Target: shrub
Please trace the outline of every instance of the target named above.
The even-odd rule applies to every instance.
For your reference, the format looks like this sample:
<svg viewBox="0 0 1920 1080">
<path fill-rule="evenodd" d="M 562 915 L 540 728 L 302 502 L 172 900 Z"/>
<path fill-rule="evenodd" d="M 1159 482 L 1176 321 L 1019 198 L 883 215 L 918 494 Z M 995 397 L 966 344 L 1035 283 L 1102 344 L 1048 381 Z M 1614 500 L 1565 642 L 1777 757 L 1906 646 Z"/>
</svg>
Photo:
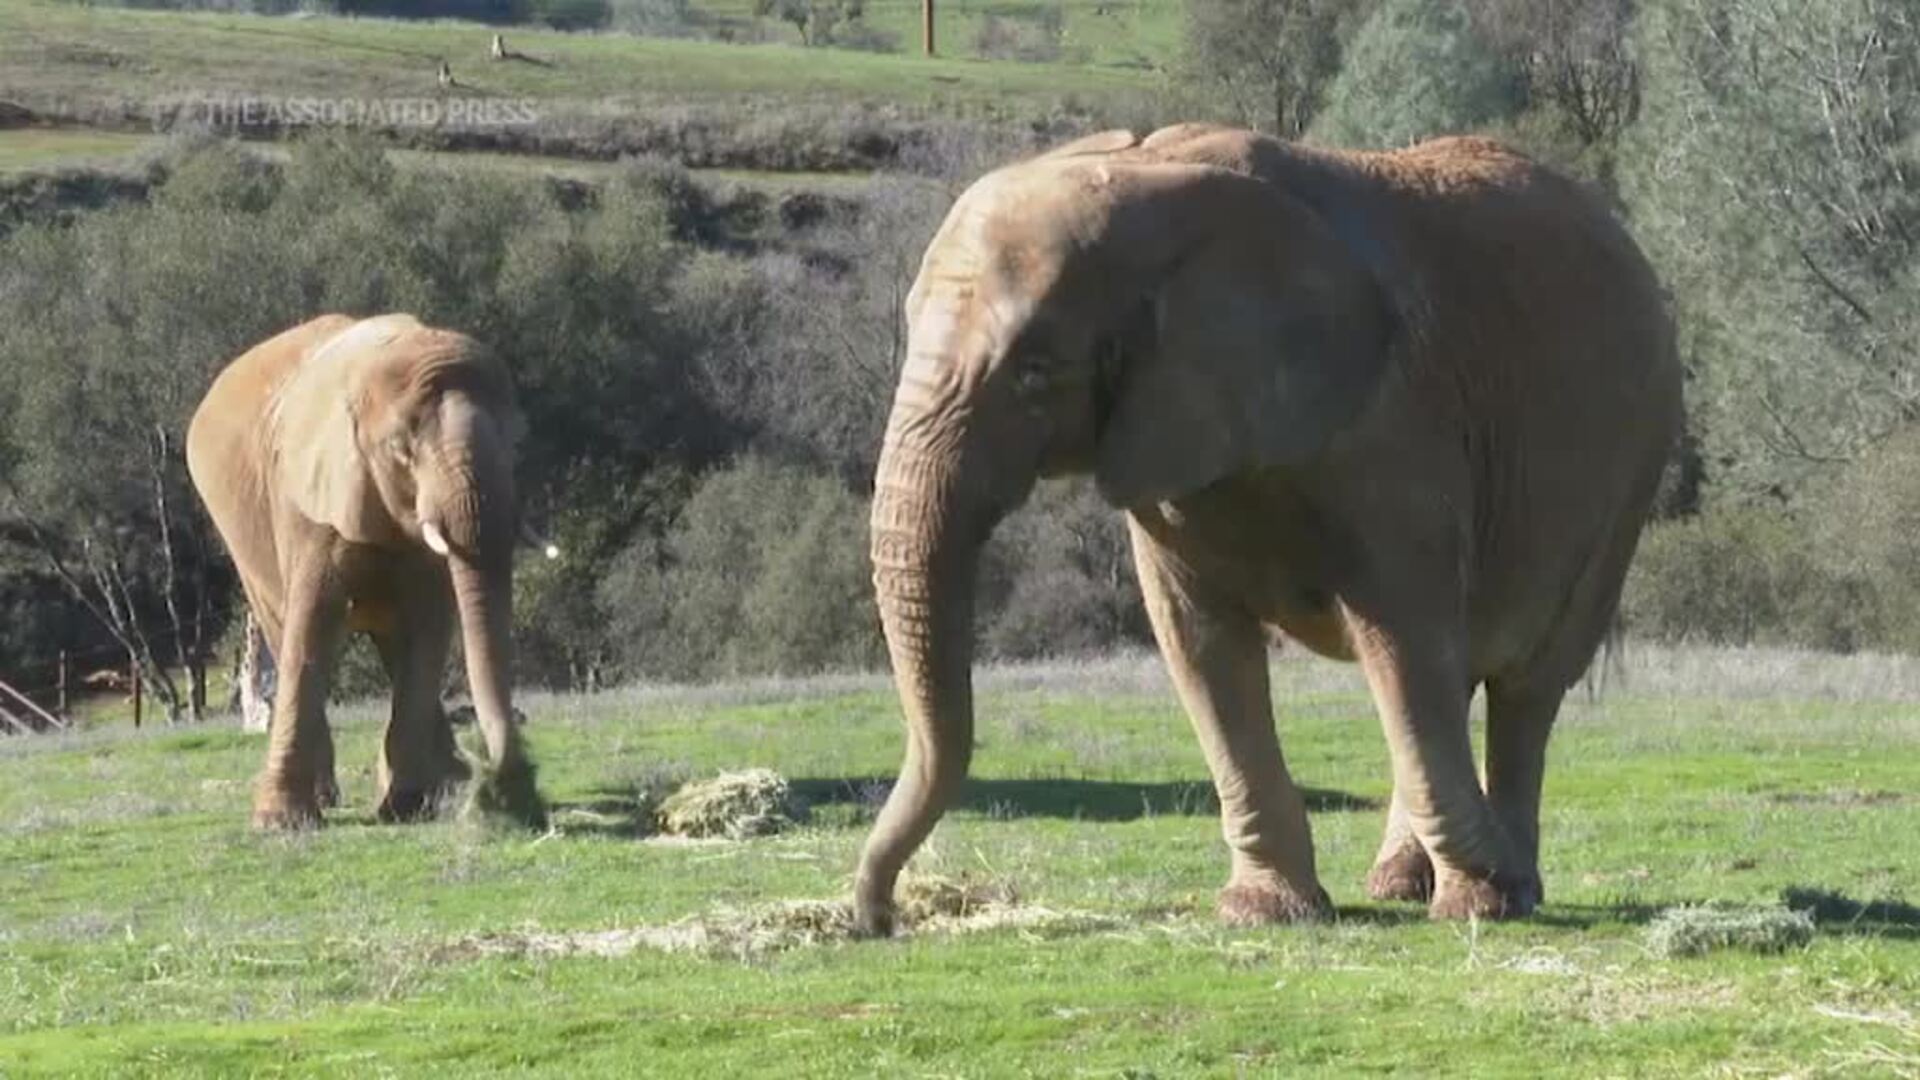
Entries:
<svg viewBox="0 0 1920 1080">
<path fill-rule="evenodd" d="M 609 576 L 599 595 L 619 638 L 614 644 L 628 673 L 690 677 L 768 672 L 795 673 L 876 666 L 883 652 L 872 598 L 866 545 L 867 507 L 835 479 L 803 468 L 749 458 L 711 474 L 695 491 L 662 541 L 638 540 L 621 554 L 619 571 Z"/>
<path fill-rule="evenodd" d="M 1810 535 L 1829 573 L 1857 585 L 1858 599 L 1874 620 L 1873 645 L 1905 651 L 1920 651 L 1920 426 L 1910 426 L 1885 439 L 1840 471 L 1830 491 L 1812 501 Z"/>
<path fill-rule="evenodd" d="M 1458 0 L 1385 0 L 1354 37 L 1342 68 L 1327 90 L 1325 107 L 1310 130 L 1316 140 L 1336 145 L 1381 148 L 1401 147 L 1432 136 L 1477 130 L 1518 114 L 1525 106 L 1522 74 L 1493 46 L 1479 37 Z"/>
<path fill-rule="evenodd" d="M 980 635 L 984 653 L 992 658 L 1021 659 L 1090 653 L 1152 641 L 1135 575 L 1124 515 L 1103 502 L 1085 481 L 1044 483 L 1031 501 L 999 527 L 984 556 Z"/>
<path fill-rule="evenodd" d="M 1718 507 L 1694 517 L 1652 525 L 1642 539 L 1623 596 L 1622 613 L 1630 633 L 1659 640 L 1696 640 L 1730 644 L 1779 643 L 1847 651 L 1873 643 L 1880 633 L 1876 606 L 1864 581 L 1828 566 L 1816 555 L 1812 536 L 1806 525 L 1779 507 Z"/>
<path fill-rule="evenodd" d="M 1041 7 L 1037 16 L 1030 18 L 988 13 L 983 16 L 977 28 L 974 43 L 974 54 L 984 59 L 1029 62 L 1055 62 L 1062 58 L 1065 25 L 1064 12 L 1058 3 Z"/>
</svg>

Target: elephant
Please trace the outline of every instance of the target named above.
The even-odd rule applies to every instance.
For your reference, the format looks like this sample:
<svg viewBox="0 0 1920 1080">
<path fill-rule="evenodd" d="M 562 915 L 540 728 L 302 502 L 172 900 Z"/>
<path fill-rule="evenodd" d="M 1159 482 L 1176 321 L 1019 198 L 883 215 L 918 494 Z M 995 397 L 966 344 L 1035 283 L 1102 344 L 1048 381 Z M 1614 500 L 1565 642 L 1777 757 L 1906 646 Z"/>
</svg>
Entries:
<svg viewBox="0 0 1920 1080">
<path fill-rule="evenodd" d="M 900 775 L 869 834 L 853 878 L 857 925 L 872 936 L 891 932 L 895 878 L 965 781 L 974 743 L 972 600 L 982 543 L 1041 477 L 1090 474 L 1104 500 L 1124 512 L 1152 632 L 1217 789 L 1231 869 L 1216 910 L 1229 925 L 1322 919 L 1333 909 L 1317 875 L 1308 817 L 1276 736 L 1266 648 L 1273 633 L 1361 667 L 1390 751 L 1394 789 L 1385 838 L 1367 884 L 1374 898 L 1425 900 L 1434 919 L 1524 917 L 1540 902 L 1538 815 L 1547 741 L 1563 696 L 1611 636 L 1624 577 L 1682 422 L 1681 369 L 1663 291 L 1639 249 L 1595 193 L 1489 138 L 1444 137 L 1386 153 L 1315 148 L 1229 128 L 1185 123 L 1147 134 L 1103 132 L 985 174 L 960 195 L 929 244 L 905 303 L 908 340 L 876 468 L 869 535 L 874 586 L 907 735 Z M 1488 699 L 1484 787 L 1472 755 L 1469 702 L 1480 685 Z"/>
<path fill-rule="evenodd" d="M 296 829 L 320 824 L 322 807 L 338 801 L 325 705 L 340 646 L 349 630 L 369 633 L 392 681 L 392 703 L 378 761 L 376 814 L 383 821 L 403 820 L 429 813 L 449 790 L 469 778 L 439 697 L 457 611 L 471 698 L 490 764 L 478 794 L 482 804 L 536 825 L 545 815 L 511 707 L 511 584 L 517 518 L 512 451 L 522 423 L 506 372 L 486 348 L 463 334 L 427 326 L 405 313 L 364 319 L 329 313 L 280 333 L 234 359 L 217 377 L 191 420 L 187 443 L 188 472 L 235 564 L 248 603 L 271 645 L 279 669 L 265 766 L 255 785 L 251 822 L 262 829 Z"/>
</svg>

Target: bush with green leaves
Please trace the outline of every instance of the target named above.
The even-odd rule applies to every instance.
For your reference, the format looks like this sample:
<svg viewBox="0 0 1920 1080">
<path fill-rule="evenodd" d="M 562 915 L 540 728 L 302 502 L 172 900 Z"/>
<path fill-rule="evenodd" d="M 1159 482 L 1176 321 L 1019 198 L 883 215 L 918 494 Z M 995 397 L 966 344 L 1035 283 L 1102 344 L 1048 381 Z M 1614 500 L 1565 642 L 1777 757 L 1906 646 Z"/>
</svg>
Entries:
<svg viewBox="0 0 1920 1080">
<path fill-rule="evenodd" d="M 1024 659 L 1095 653 L 1122 646 L 1151 644 L 1151 635 L 1136 579 L 1124 514 L 1102 501 L 1087 480 L 1042 483 L 1027 505 L 1009 517 L 994 534 L 983 557 L 979 631 L 984 656 L 1001 659 Z"/>
<path fill-rule="evenodd" d="M 1622 616 L 1630 635 L 1658 640 L 1743 644 L 1773 643 L 1845 651 L 1876 644 L 1881 635 L 1879 608 L 1867 582 L 1831 565 L 1817 552 L 1811 527 L 1779 506 L 1720 506 L 1693 517 L 1651 525 L 1641 541 L 1622 599 Z"/>
<path fill-rule="evenodd" d="M 1829 482 L 1836 468 L 1920 412 L 1920 180 L 1920 11 L 1912 4 L 1865 0 L 1667 0 L 1642 12 L 1639 35 L 1645 82 L 1643 114 L 1622 147 L 1622 186 L 1635 228 L 1673 291 L 1692 375 L 1691 406 L 1713 482 L 1738 499 L 1782 491 L 1790 498 Z"/>
<path fill-rule="evenodd" d="M 834 478 L 806 468 L 751 457 L 710 474 L 686 502 L 672 527 L 659 542 L 643 538 L 623 551 L 598 593 L 624 675 L 683 678 L 768 672 L 789 673 L 874 667 L 883 656 L 867 558 L 867 505 Z"/>
<path fill-rule="evenodd" d="M 1182 80 L 1201 101 L 1225 103 L 1225 111 L 1235 122 L 1288 139 L 1305 134 L 1324 104 L 1328 87 L 1340 70 L 1345 41 L 1370 10 L 1369 0 L 1188 0 L 1180 71 Z"/>
<path fill-rule="evenodd" d="M 1310 129 L 1313 139 L 1330 145 L 1394 149 L 1434 136 L 1480 131 L 1517 117 L 1527 105 L 1522 74 L 1500 50 L 1479 34 L 1459 0 L 1384 0 L 1354 36 L 1340 71 L 1325 92 L 1325 106 Z"/>
</svg>

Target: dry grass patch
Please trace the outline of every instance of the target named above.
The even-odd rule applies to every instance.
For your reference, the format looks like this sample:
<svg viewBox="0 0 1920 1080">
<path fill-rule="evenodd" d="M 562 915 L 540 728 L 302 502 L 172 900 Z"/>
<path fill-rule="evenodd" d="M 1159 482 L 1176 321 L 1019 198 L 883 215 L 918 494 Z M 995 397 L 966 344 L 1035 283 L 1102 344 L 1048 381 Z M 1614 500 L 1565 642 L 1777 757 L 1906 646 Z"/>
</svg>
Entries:
<svg viewBox="0 0 1920 1080">
<path fill-rule="evenodd" d="M 549 932 L 533 928 L 468 936 L 440 951 L 441 955 L 489 955 L 622 957 L 641 950 L 741 957 L 851 941 L 857 937 L 852 908 L 845 900 L 785 900 L 746 906 L 725 906 L 669 924 L 593 931 Z M 900 934 L 954 935 L 1006 930 L 1049 936 L 1119 929 L 1121 920 L 1095 913 L 1022 904 L 1010 885 L 997 881 L 927 875 L 903 876 L 897 893 Z"/>
<path fill-rule="evenodd" d="M 792 826 L 805 815 L 793 798 L 787 780 L 769 768 L 755 768 L 721 774 L 711 780 L 687 782 L 662 802 L 653 817 L 661 834 L 693 838 L 722 837 L 735 840 L 774 834 Z"/>
<path fill-rule="evenodd" d="M 1664 958 L 1702 955 L 1719 950 L 1738 949 L 1761 953 L 1776 953 L 1808 945 L 1816 928 L 1811 914 L 1783 906 L 1755 907 L 1712 904 L 1675 907 L 1661 912 L 1647 925 L 1646 944 L 1655 955 Z"/>
</svg>

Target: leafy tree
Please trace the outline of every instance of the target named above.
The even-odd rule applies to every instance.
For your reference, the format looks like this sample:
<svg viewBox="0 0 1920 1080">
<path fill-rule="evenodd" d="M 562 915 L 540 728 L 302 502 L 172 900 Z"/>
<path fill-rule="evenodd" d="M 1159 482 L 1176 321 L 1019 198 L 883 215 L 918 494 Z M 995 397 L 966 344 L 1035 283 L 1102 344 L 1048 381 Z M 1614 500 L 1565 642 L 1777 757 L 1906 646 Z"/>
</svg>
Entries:
<svg viewBox="0 0 1920 1080">
<path fill-rule="evenodd" d="M 1315 139 L 1331 144 L 1381 148 L 1401 147 L 1428 137 L 1478 130 L 1515 116 L 1526 106 L 1525 85 L 1520 73 L 1502 52 L 1479 34 L 1459 0 L 1384 0 L 1355 35 L 1339 74 L 1326 91 L 1326 106 L 1311 129 Z"/>
<path fill-rule="evenodd" d="M 1646 13 L 1647 113 L 1629 141 L 1626 191 L 1639 231 L 1677 295 L 1695 380 L 1692 403 L 1711 474 L 1726 494 L 1790 496 L 1920 413 L 1920 211 L 1920 14 L 1911 3 L 1857 0 L 1669 0 Z"/>
<path fill-rule="evenodd" d="M 1637 117 L 1641 98 L 1641 69 L 1631 43 L 1637 0 L 1466 0 L 1477 34 L 1500 50 L 1525 79 L 1529 102 L 1553 109 L 1583 146 L 1591 146 L 1615 139 Z"/>
<path fill-rule="evenodd" d="M 1298 137 L 1305 132 L 1324 103 L 1328 85 L 1340 69 L 1343 37 L 1365 12 L 1368 0 L 1188 0 L 1182 68 L 1185 81 L 1210 100 L 1223 100 L 1238 123 L 1284 137 Z"/>
</svg>

